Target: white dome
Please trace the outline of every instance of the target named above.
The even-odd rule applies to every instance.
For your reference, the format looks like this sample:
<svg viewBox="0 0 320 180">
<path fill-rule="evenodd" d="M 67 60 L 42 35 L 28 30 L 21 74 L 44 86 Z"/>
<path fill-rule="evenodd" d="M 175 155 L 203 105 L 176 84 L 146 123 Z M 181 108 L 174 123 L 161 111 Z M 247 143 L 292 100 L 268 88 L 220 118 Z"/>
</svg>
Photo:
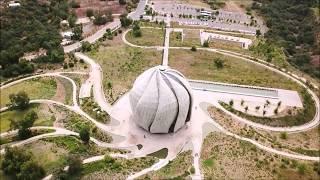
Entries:
<svg viewBox="0 0 320 180">
<path fill-rule="evenodd" d="M 175 132 L 183 126 L 187 122 L 190 120 L 192 100 L 191 89 L 189 84 L 182 74 L 175 70 L 162 66 L 156 66 L 145 71 L 137 78 L 130 93 L 130 101 L 133 112 L 133 120 L 139 126 L 152 133 L 166 133 Z"/>
</svg>

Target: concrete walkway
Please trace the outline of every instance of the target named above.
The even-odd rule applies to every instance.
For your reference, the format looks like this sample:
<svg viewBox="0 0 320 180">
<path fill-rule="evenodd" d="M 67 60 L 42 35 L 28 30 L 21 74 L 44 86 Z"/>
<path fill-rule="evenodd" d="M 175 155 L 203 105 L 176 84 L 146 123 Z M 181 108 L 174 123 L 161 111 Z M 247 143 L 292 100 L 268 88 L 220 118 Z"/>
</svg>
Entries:
<svg viewBox="0 0 320 180">
<path fill-rule="evenodd" d="M 165 33 L 165 39 L 163 53 L 163 58 L 162 65 L 164 66 L 168 66 L 169 52 L 169 44 L 170 38 L 171 28 L 166 28 Z"/>
</svg>

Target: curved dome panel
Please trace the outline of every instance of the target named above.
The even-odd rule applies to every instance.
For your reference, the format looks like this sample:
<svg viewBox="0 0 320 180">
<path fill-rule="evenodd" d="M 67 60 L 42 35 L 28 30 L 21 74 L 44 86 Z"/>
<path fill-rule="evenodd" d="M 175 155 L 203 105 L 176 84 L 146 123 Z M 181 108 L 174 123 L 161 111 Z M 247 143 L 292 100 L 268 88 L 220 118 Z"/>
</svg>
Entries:
<svg viewBox="0 0 320 180">
<path fill-rule="evenodd" d="M 166 133 L 175 132 L 181 128 L 184 124 L 190 120 L 192 101 L 191 89 L 188 82 L 181 73 L 175 70 L 163 67 L 164 66 L 156 66 L 145 71 L 137 78 L 130 92 L 130 103 L 133 110 L 132 120 L 139 126 L 152 133 Z"/>
</svg>

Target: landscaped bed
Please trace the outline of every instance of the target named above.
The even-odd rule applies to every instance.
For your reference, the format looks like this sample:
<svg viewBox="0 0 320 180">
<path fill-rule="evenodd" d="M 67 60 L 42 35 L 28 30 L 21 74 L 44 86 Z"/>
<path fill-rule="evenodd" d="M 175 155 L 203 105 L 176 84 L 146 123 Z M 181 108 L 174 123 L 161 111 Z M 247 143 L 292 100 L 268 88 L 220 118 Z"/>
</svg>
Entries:
<svg viewBox="0 0 320 180">
<path fill-rule="evenodd" d="M 104 111 L 99 107 L 97 103 L 95 103 L 91 97 L 87 98 L 82 98 L 81 101 L 81 109 L 83 110 L 93 118 L 98 121 L 105 123 L 109 123 L 110 121 L 110 116 Z"/>
<path fill-rule="evenodd" d="M 284 157 L 266 152 L 259 149 L 257 147 L 250 143 L 233 138 L 233 137 L 224 135 L 220 133 L 211 133 L 206 138 L 202 147 L 201 158 L 201 169 L 204 174 L 204 178 L 214 177 L 218 179 L 224 178 L 231 179 L 236 179 L 240 177 L 247 179 L 318 179 L 320 174 L 317 174 L 319 163 L 314 163 L 309 161 L 295 160 L 288 159 Z"/>
<path fill-rule="evenodd" d="M 64 119 L 64 123 L 66 127 L 66 128 L 79 133 L 82 129 L 87 128 L 89 129 L 90 135 L 90 136 L 95 138 L 99 140 L 104 142 L 109 143 L 112 141 L 112 137 L 110 135 L 96 127 L 91 121 L 80 116 L 76 114 L 70 112 L 69 111 L 66 119 Z"/>
<path fill-rule="evenodd" d="M 229 115 L 225 113 L 221 110 L 213 106 L 209 106 L 208 111 L 213 120 L 218 123 L 227 130 L 232 133 L 240 135 L 240 136 L 249 138 L 258 142 L 266 146 L 291 153 L 295 153 L 304 154 L 310 156 L 319 156 L 320 151 L 318 149 L 320 145 L 320 142 L 313 140 L 318 138 L 320 134 L 319 127 L 309 130 L 305 132 L 295 133 L 277 132 L 273 132 L 265 131 L 253 128 L 250 126 L 248 126 L 244 123 L 238 121 Z"/>
<path fill-rule="evenodd" d="M 10 104 L 9 95 L 15 93 L 16 93 L 20 91 L 23 91 L 27 93 L 30 99 L 49 99 L 53 97 L 55 95 L 56 91 L 56 82 L 54 78 L 42 77 L 44 78 L 36 78 L 19 83 L 4 89 L 1 89 L 1 96 L 0 107 L 5 107 L 9 102 Z"/>
</svg>

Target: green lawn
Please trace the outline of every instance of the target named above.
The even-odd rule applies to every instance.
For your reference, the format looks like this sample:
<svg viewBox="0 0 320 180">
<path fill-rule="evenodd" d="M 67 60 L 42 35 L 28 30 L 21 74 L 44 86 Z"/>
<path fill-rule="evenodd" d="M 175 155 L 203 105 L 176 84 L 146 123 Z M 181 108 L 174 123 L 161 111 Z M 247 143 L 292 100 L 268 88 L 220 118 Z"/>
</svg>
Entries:
<svg viewBox="0 0 320 180">
<path fill-rule="evenodd" d="M 52 126 L 54 119 L 54 115 L 50 112 L 49 112 L 43 107 L 47 105 L 38 105 L 32 104 L 28 109 L 20 111 L 18 110 L 10 110 L 3 112 L 0 113 L 0 120 L 1 124 L 0 128 L 0 132 L 5 132 L 9 130 L 10 128 L 10 119 L 17 120 L 17 121 L 22 120 L 27 113 L 33 110 L 38 114 L 38 119 L 35 121 L 34 126 Z"/>
<path fill-rule="evenodd" d="M 45 77 L 46 78 L 37 78 L 21 82 L 21 83 L 12 86 L 4 89 L 1 89 L 1 96 L 0 107 L 4 107 L 10 102 L 9 97 L 10 94 L 19 92 L 20 91 L 24 91 L 28 94 L 30 99 L 49 99 L 53 97 L 55 95 L 56 91 L 56 82 L 53 78 L 49 78 Z"/>
<path fill-rule="evenodd" d="M 145 28 L 141 28 L 142 37 L 134 37 L 131 30 L 126 35 L 126 37 L 127 41 L 131 43 L 136 45 L 147 46 L 163 46 L 164 42 L 164 35 L 165 31 L 163 29 Z"/>
<path fill-rule="evenodd" d="M 231 57 L 226 56 L 216 53 L 205 51 L 197 50 L 195 53 L 190 50 L 175 50 L 171 49 L 169 55 L 169 64 L 172 68 L 176 69 L 185 75 L 187 78 L 194 79 L 231 83 L 247 85 L 251 85 L 267 87 L 280 88 L 291 90 L 301 90 L 300 86 L 296 83 L 287 78 L 265 68 L 243 60 Z M 223 61 L 224 67 L 219 69 L 215 66 L 214 59 L 218 58 Z"/>
<path fill-rule="evenodd" d="M 132 86 L 136 77 L 146 70 L 150 68 L 161 64 L 162 56 L 162 52 L 151 49 L 146 49 L 134 48 L 126 46 L 121 40 L 120 36 L 116 36 L 109 44 L 103 46 L 99 46 L 99 48 L 87 53 L 91 58 L 95 59 L 98 64 L 102 67 L 103 71 L 103 84 L 105 92 L 106 97 L 109 103 L 112 103 L 120 97 L 123 93 L 128 91 Z M 112 89 L 108 89 L 108 83 L 112 85 Z"/>
<path fill-rule="evenodd" d="M 189 47 L 191 48 L 193 46 L 197 47 L 201 47 L 200 37 L 199 32 L 199 30 L 184 30 L 183 33 L 184 33 L 184 37 L 182 41 L 182 34 L 179 32 L 171 32 L 170 37 L 170 47 Z"/>
</svg>

